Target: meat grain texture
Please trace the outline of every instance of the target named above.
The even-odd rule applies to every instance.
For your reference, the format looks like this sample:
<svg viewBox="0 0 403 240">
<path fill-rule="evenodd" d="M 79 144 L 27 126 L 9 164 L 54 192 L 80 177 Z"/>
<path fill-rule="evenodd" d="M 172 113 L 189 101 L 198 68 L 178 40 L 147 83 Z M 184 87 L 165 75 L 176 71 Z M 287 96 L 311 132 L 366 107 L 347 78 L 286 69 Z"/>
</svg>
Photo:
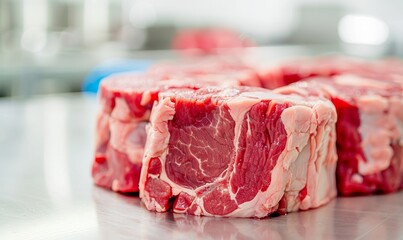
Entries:
<svg viewBox="0 0 403 240">
<path fill-rule="evenodd" d="M 166 65 L 158 66 L 149 73 L 143 74 L 121 74 L 112 76 L 101 83 L 99 96 L 101 104 L 101 110 L 97 119 L 96 144 L 96 151 L 92 168 L 92 175 L 95 183 L 100 186 L 112 189 L 113 191 L 129 193 L 139 191 L 138 187 L 144 146 L 146 141 L 145 127 L 148 122 L 153 103 L 158 99 L 158 94 L 169 89 L 197 89 L 204 86 L 240 86 L 245 85 L 260 86 L 260 81 L 255 73 L 237 65 L 229 68 L 229 63 L 219 62 L 211 66 L 211 61 L 207 66 L 205 62 L 204 71 L 192 64 L 187 67 L 179 69 Z M 224 70 L 228 68 L 232 71 Z"/>
<path fill-rule="evenodd" d="M 351 195 L 381 193 L 389 193 L 398 190 L 402 184 L 403 146 L 402 142 L 403 130 L 403 117 L 401 110 L 403 106 L 402 87 L 398 82 L 384 81 L 351 75 L 339 75 L 329 78 L 314 78 L 292 84 L 286 87 L 280 88 L 274 91 L 281 93 L 298 93 L 305 96 L 320 95 L 331 100 L 336 107 L 338 116 L 337 127 L 337 145 L 338 157 L 337 178 L 339 195 Z"/>
<path fill-rule="evenodd" d="M 219 59 L 177 64 L 159 64 L 143 75 L 131 74 L 110 77 L 101 84 L 100 93 L 101 110 L 97 122 L 97 145 L 92 171 L 95 184 L 121 192 L 139 192 L 148 209 L 162 212 L 171 209 L 175 212 L 214 216 L 261 217 L 317 207 L 327 202 L 336 195 L 336 182 L 339 195 L 355 195 L 393 192 L 403 187 L 403 74 L 403 64 L 397 60 L 386 60 L 371 62 L 338 57 L 323 57 L 290 61 L 258 70 L 238 59 Z M 263 87 L 273 89 L 275 93 L 261 88 L 246 88 L 241 86 Z"/>
<path fill-rule="evenodd" d="M 302 59 L 286 62 L 266 69 L 263 73 L 265 77 L 264 85 L 269 87 L 288 86 L 280 88 L 282 93 L 289 91 L 303 93 L 307 95 L 317 94 L 328 97 L 335 105 L 338 113 L 337 132 L 337 146 L 339 158 L 337 172 L 338 191 L 340 195 L 363 195 L 395 192 L 403 187 L 403 120 L 401 111 L 403 98 L 403 63 L 395 59 L 378 60 L 372 62 L 341 57 L 322 57 L 310 59 Z"/>
<path fill-rule="evenodd" d="M 330 201 L 336 194 L 335 172 L 337 158 L 335 146 L 336 136 L 335 128 L 336 112 L 332 104 L 328 101 L 316 98 L 292 96 L 282 96 L 260 88 L 204 88 L 197 90 L 163 92 L 154 106 L 151 114 L 140 182 L 140 196 L 149 210 L 164 212 L 172 208 L 173 212 L 212 216 L 253 217 L 265 217 L 275 213 L 284 213 L 318 207 Z"/>
</svg>

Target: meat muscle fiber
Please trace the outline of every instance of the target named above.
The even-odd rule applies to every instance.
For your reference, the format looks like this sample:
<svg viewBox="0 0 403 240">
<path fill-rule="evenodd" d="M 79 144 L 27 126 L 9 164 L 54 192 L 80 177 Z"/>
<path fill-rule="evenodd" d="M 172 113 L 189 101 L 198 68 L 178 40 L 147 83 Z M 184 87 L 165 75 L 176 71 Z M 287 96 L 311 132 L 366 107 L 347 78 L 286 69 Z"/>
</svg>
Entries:
<svg viewBox="0 0 403 240">
<path fill-rule="evenodd" d="M 282 93 L 299 93 L 306 96 L 311 95 L 318 95 L 327 96 L 336 107 L 338 118 L 336 127 L 337 131 L 337 148 L 338 156 L 337 175 L 338 191 L 340 195 L 351 195 L 381 193 L 388 193 L 393 192 L 401 188 L 403 171 L 403 116 L 402 112 L 403 102 L 402 87 L 398 82 L 384 81 L 352 75 L 341 75 L 330 78 L 313 78 L 298 82 L 274 91 Z"/>
<path fill-rule="evenodd" d="M 159 100 L 155 103 L 151 114 L 140 182 L 140 196 L 149 210 L 163 212 L 171 209 L 177 213 L 188 213 L 196 215 L 245 217 L 265 217 L 275 213 L 283 214 L 287 212 L 309 209 L 323 205 L 336 196 L 335 173 L 337 157 L 335 147 L 335 131 L 336 113 L 332 104 L 328 101 L 313 97 L 283 96 L 258 88 L 211 88 L 193 90 L 167 91 L 159 95 Z"/>
<path fill-rule="evenodd" d="M 172 69 L 162 74 L 121 74 L 109 77 L 101 83 L 99 96 L 101 104 L 101 110 L 98 116 L 97 122 L 96 139 L 96 151 L 92 168 L 92 173 L 94 181 L 97 185 L 108 188 L 120 192 L 138 192 L 138 184 L 140 173 L 143 150 L 146 140 L 145 127 L 148 122 L 151 109 L 155 100 L 157 100 L 159 93 L 171 89 L 197 89 L 203 86 L 238 86 L 247 84 L 254 85 L 261 83 L 257 81 L 256 76 L 247 71 L 235 71 L 223 74 L 215 73 L 208 74 L 208 70 L 203 74 L 195 74 L 192 72 L 182 72 Z"/>
</svg>

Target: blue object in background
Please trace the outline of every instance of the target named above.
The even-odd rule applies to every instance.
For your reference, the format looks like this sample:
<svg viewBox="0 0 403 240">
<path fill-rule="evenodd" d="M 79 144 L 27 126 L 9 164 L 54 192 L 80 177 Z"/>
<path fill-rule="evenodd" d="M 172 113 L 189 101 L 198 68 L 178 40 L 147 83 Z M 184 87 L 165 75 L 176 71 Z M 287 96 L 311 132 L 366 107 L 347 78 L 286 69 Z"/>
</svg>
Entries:
<svg viewBox="0 0 403 240">
<path fill-rule="evenodd" d="M 84 81 L 82 89 L 84 92 L 93 93 L 97 93 L 99 85 L 102 80 L 110 75 L 117 73 L 132 72 L 145 72 L 150 67 L 151 63 L 150 61 L 140 60 L 116 60 L 112 61 L 108 61 L 94 68 L 87 76 Z"/>
</svg>

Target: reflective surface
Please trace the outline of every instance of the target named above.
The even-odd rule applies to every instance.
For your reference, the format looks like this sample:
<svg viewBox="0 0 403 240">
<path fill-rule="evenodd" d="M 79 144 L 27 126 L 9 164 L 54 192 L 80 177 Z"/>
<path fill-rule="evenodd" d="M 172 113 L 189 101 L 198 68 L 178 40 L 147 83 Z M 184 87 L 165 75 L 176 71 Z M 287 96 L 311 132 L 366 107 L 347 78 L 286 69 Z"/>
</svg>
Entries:
<svg viewBox="0 0 403 240">
<path fill-rule="evenodd" d="M 0 172 L 0 239 L 197 239 L 296 239 L 300 238 L 317 239 L 403 239 L 403 193 L 382 196 L 347 198 L 340 198 L 319 209 L 291 214 L 270 219 L 241 219 L 198 217 L 170 213 L 160 214 L 148 212 L 141 204 L 137 196 L 121 195 L 93 186 L 90 177 L 90 168 L 93 149 L 94 124 L 97 105 L 95 97 L 76 95 L 63 95 L 38 98 L 33 100 L 17 102 L 8 100 L 0 100 L 0 161 L 1 165 Z"/>
</svg>

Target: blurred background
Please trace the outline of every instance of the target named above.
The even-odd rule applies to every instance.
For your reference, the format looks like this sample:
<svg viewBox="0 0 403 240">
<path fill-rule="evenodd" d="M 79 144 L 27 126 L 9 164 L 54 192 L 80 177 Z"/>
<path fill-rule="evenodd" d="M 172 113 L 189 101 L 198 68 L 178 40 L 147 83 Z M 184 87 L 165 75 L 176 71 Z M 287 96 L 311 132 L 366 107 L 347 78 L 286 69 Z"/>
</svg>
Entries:
<svg viewBox="0 0 403 240">
<path fill-rule="evenodd" d="M 367 58 L 376 58 L 388 56 L 403 56 L 403 0 L 390 0 L 386 3 L 380 0 L 284 0 L 280 1 L 270 0 L 206 0 L 200 1 L 176 0 L 0 0 L 0 97 L 28 98 L 40 94 L 75 92 L 83 91 L 96 92 L 96 86 L 90 85 L 109 73 L 130 70 L 144 71 L 153 61 L 176 58 L 178 54 L 169 49 L 187 47 L 186 32 L 192 29 L 217 29 L 218 35 L 222 36 L 222 31 L 228 31 L 241 39 L 245 39 L 251 51 L 271 59 L 284 56 L 322 54 L 332 52 Z"/>
</svg>

